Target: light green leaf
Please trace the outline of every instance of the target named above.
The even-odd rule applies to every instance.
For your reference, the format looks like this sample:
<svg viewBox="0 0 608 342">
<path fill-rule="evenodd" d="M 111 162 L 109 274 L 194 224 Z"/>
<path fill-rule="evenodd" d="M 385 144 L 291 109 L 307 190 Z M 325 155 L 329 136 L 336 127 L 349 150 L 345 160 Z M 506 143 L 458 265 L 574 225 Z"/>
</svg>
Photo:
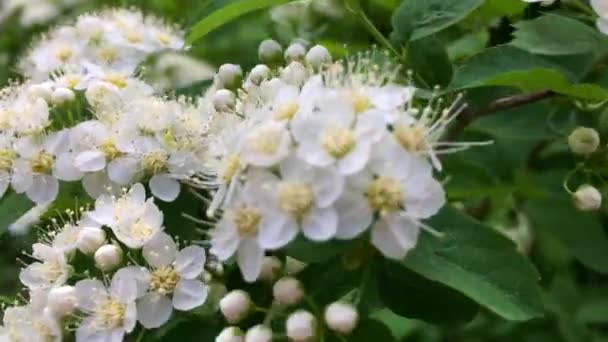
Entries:
<svg viewBox="0 0 608 342">
<path fill-rule="evenodd" d="M 505 319 L 519 321 L 541 316 L 543 312 L 540 288 L 538 284 L 539 276 L 534 267 L 524 256 L 517 252 L 513 243 L 491 228 L 477 222 L 453 208 L 446 207 L 428 223 L 433 227 L 441 231 L 446 235 L 440 238 L 427 234 L 423 234 L 415 250 L 406 257 L 404 264 L 414 271 L 434 281 L 442 283 L 462 293 Z"/>
<path fill-rule="evenodd" d="M 581 54 L 589 52 L 599 52 L 600 47 L 606 43 L 605 38 L 594 28 L 574 19 L 553 14 L 548 14 L 530 21 L 523 21 L 513 25 L 518 29 L 515 33 L 515 39 L 511 42 L 514 46 L 536 54 L 555 55 L 566 55 Z"/>
<path fill-rule="evenodd" d="M 230 4 L 216 11 L 204 18 L 194 25 L 186 40 L 187 44 L 191 44 L 197 40 L 203 37 L 208 33 L 234 19 L 251 12 L 269 7 L 283 4 L 288 2 L 291 0 L 241 0 Z"/>
<path fill-rule="evenodd" d="M 411 41 L 426 37 L 438 32 L 462 20 L 470 13 L 483 4 L 485 0 L 462 0 L 456 1 L 434 0 L 406 0 L 400 5 L 395 12 L 392 18 L 393 27 L 398 36 L 405 41 Z"/>
</svg>

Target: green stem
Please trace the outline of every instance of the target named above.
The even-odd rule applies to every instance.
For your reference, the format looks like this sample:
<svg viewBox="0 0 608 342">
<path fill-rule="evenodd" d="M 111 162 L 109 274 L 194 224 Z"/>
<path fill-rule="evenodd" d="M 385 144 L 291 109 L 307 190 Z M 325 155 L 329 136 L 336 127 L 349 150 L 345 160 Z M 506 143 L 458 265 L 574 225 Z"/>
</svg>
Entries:
<svg viewBox="0 0 608 342">
<path fill-rule="evenodd" d="M 361 7 L 359 0 L 346 0 L 345 3 L 347 9 L 357 16 L 357 17 L 370 34 L 374 37 L 375 40 L 385 48 L 390 51 L 395 55 L 400 57 L 400 53 L 396 50 L 390 42 L 376 27 L 373 23 L 367 16 Z"/>
<path fill-rule="evenodd" d="M 143 341 L 144 336 L 146 331 L 144 328 L 142 328 L 136 340 L 136 342 L 140 342 Z"/>
</svg>

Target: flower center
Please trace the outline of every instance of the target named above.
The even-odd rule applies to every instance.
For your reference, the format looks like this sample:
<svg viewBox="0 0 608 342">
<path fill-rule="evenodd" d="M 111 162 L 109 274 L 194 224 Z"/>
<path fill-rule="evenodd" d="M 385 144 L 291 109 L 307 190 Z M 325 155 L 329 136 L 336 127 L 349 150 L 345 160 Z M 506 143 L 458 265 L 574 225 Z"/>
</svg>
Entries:
<svg viewBox="0 0 608 342">
<path fill-rule="evenodd" d="M 262 128 L 252 135 L 249 141 L 250 145 L 253 151 L 260 154 L 267 155 L 272 155 L 276 153 L 280 145 L 282 138 L 282 132 L 278 130 L 274 129 L 266 129 Z"/>
<path fill-rule="evenodd" d="M 99 53 L 99 56 L 105 63 L 110 64 L 116 61 L 119 55 L 118 51 L 115 48 L 111 47 L 105 47 L 107 48 L 103 48 Z"/>
<path fill-rule="evenodd" d="M 355 112 L 358 114 L 362 113 L 371 108 L 371 100 L 365 95 L 361 93 L 354 93 L 352 98 L 352 102 L 354 107 Z"/>
<path fill-rule="evenodd" d="M 155 230 L 154 230 L 152 226 L 141 220 L 137 220 L 130 228 L 130 232 L 132 237 L 136 239 L 141 241 L 145 241 L 149 239 L 153 234 Z"/>
<path fill-rule="evenodd" d="M 109 299 L 96 306 L 95 312 L 96 320 L 100 327 L 104 328 L 113 329 L 117 328 L 121 326 L 125 318 L 126 308 L 124 304 L 118 301 L 113 299 Z"/>
<path fill-rule="evenodd" d="M 164 266 L 154 271 L 151 276 L 150 285 L 150 289 L 162 295 L 166 295 L 173 292 L 180 278 L 174 268 L 169 266 Z"/>
<path fill-rule="evenodd" d="M 17 154 L 13 150 L 0 148 L 0 170 L 7 171 L 11 169 L 14 162 L 17 157 Z"/>
<path fill-rule="evenodd" d="M 64 271 L 60 264 L 55 261 L 46 261 L 46 262 L 39 264 L 35 271 L 42 276 L 42 278 L 46 280 L 50 283 L 54 283 L 63 275 Z"/>
<path fill-rule="evenodd" d="M 400 210 L 402 202 L 402 194 L 401 185 L 399 181 L 393 178 L 387 177 L 379 177 L 371 182 L 367 190 L 366 195 L 370 207 L 381 214 L 383 214 Z"/>
<path fill-rule="evenodd" d="M 118 149 L 111 139 L 105 139 L 100 146 L 101 151 L 103 152 L 107 161 L 111 161 L 121 156 L 122 152 L 118 150 Z"/>
<path fill-rule="evenodd" d="M 157 151 L 146 154 L 143 159 L 143 167 L 146 172 L 154 175 L 166 171 L 167 167 L 167 162 L 168 156 L 162 151 Z"/>
<path fill-rule="evenodd" d="M 408 151 L 413 152 L 421 152 L 426 150 L 425 134 L 423 128 L 417 125 L 412 125 L 400 124 L 395 127 L 393 133 L 396 138 L 402 146 L 404 148 Z"/>
<path fill-rule="evenodd" d="M 106 76 L 105 80 L 110 83 L 121 89 L 122 89 L 126 88 L 127 84 L 127 77 L 123 75 L 119 74 L 110 74 Z"/>
<path fill-rule="evenodd" d="M 168 34 L 164 32 L 159 32 L 161 33 L 158 33 L 157 37 L 160 44 L 166 46 L 170 44 L 171 42 L 171 36 Z"/>
<path fill-rule="evenodd" d="M 260 213 L 256 208 L 250 207 L 243 205 L 237 209 L 235 213 L 234 222 L 240 235 L 246 237 L 255 236 L 258 232 L 260 222 L 262 217 Z"/>
<path fill-rule="evenodd" d="M 294 102 L 290 102 L 280 106 L 273 114 L 273 118 L 278 121 L 286 120 L 288 121 L 292 119 L 295 115 L 297 112 L 299 108 L 298 104 Z"/>
<path fill-rule="evenodd" d="M 129 42 L 133 44 L 137 44 L 142 42 L 143 40 L 141 33 L 133 29 L 129 29 L 123 33 L 124 38 Z"/>
<path fill-rule="evenodd" d="M 341 159 L 344 157 L 354 149 L 356 145 L 356 136 L 352 130 L 348 129 L 334 127 L 326 130 L 321 139 L 321 145 L 324 150 L 331 156 L 336 159 Z"/>
<path fill-rule="evenodd" d="M 223 171 L 221 175 L 222 180 L 226 183 L 229 183 L 238 171 L 241 165 L 239 155 L 233 154 L 225 158 Z"/>
<path fill-rule="evenodd" d="M 75 75 L 69 75 L 65 77 L 65 80 L 69 88 L 74 88 L 79 84 L 81 80 L 79 76 Z"/>
<path fill-rule="evenodd" d="M 56 56 L 60 61 L 65 63 L 66 62 L 74 55 L 74 51 L 71 47 L 67 46 L 63 46 L 56 50 Z"/>
<path fill-rule="evenodd" d="M 311 209 L 314 203 L 314 193 L 312 189 L 309 185 L 301 183 L 291 183 L 285 182 L 280 184 L 279 191 L 280 209 L 285 213 L 300 221 Z"/>
<path fill-rule="evenodd" d="M 34 173 L 45 174 L 51 174 L 53 169 L 54 161 L 54 157 L 50 154 L 42 151 L 35 155 L 31 162 L 31 168 Z"/>
</svg>

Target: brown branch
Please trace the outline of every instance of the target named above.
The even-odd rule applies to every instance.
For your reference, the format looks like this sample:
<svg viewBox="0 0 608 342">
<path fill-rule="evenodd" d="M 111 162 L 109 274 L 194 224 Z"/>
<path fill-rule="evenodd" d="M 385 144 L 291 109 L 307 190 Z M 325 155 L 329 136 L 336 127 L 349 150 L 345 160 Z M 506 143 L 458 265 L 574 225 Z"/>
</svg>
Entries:
<svg viewBox="0 0 608 342">
<path fill-rule="evenodd" d="M 554 96 L 556 94 L 551 90 L 543 90 L 532 93 L 517 95 L 498 99 L 495 101 L 477 111 L 473 111 L 470 109 L 465 109 L 461 114 L 451 130 L 449 134 L 449 139 L 452 140 L 459 136 L 462 131 L 472 122 L 476 119 L 485 116 L 498 112 L 510 109 L 537 102 Z"/>
</svg>

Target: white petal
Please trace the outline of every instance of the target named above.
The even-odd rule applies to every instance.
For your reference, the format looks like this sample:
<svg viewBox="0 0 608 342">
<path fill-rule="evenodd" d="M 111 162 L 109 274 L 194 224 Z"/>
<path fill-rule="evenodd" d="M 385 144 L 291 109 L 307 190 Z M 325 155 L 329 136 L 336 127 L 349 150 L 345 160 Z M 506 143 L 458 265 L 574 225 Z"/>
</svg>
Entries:
<svg viewBox="0 0 608 342">
<path fill-rule="evenodd" d="M 302 220 L 302 232 L 307 238 L 313 241 L 327 241 L 336 235 L 338 218 L 335 209 L 331 208 L 313 208 L 311 212 Z"/>
<path fill-rule="evenodd" d="M 58 155 L 54 165 L 54 169 L 53 174 L 59 179 L 66 181 L 75 181 L 80 180 L 83 176 L 83 172 L 75 167 L 72 153 L 64 153 L 59 155 Z"/>
<path fill-rule="evenodd" d="M 108 189 L 113 194 L 118 187 L 113 184 L 108 177 L 107 173 L 104 171 L 100 171 L 102 172 L 86 173 L 83 178 L 82 183 L 83 187 L 87 193 L 90 197 L 96 199 L 103 194 L 108 193 Z"/>
<path fill-rule="evenodd" d="M 81 342 L 119 342 L 123 340 L 124 334 L 124 329 L 102 330 L 97 329 L 95 320 L 92 316 L 84 320 L 78 327 L 76 331 L 76 341 Z"/>
<path fill-rule="evenodd" d="M 208 293 L 208 289 L 202 282 L 195 280 L 188 280 L 184 279 L 179 281 L 174 291 L 173 298 L 173 305 L 176 310 L 185 311 L 191 310 L 201 305 L 206 301 Z"/>
<path fill-rule="evenodd" d="M 117 282 L 121 282 L 125 279 L 130 280 L 135 280 L 137 288 L 137 297 L 142 297 L 149 288 L 150 278 L 151 277 L 150 273 L 146 268 L 137 266 L 128 266 L 118 270 L 113 277 Z"/>
<path fill-rule="evenodd" d="M 74 159 L 74 166 L 84 172 L 93 172 L 100 171 L 104 169 L 106 165 L 106 157 L 102 151 L 94 150 L 90 150 L 88 151 L 84 151 L 78 154 Z"/>
<path fill-rule="evenodd" d="M 33 177 L 29 170 L 29 164 L 26 160 L 20 159 L 15 162 L 13 169 L 11 181 L 11 185 L 14 191 L 18 193 L 22 193 L 26 191 L 31 185 L 33 181 Z"/>
<path fill-rule="evenodd" d="M 154 196 L 166 202 L 173 202 L 178 196 L 180 192 L 180 183 L 176 180 L 165 175 L 155 175 L 150 179 L 149 184 L 151 190 Z"/>
<path fill-rule="evenodd" d="M 10 184 L 10 175 L 5 171 L 0 171 L 0 198 L 2 198 L 8 188 Z"/>
<path fill-rule="evenodd" d="M 145 328 L 149 329 L 158 328 L 167 322 L 171 316 L 173 309 L 171 300 L 165 296 L 163 296 L 156 294 L 150 293 L 139 299 L 137 303 L 137 319 Z"/>
<path fill-rule="evenodd" d="M 315 194 L 315 202 L 317 206 L 324 208 L 329 206 L 336 201 L 336 200 L 341 194 L 344 188 L 344 177 L 332 168 L 333 169 L 321 169 L 315 168 L 314 172 L 308 173 L 313 176 L 314 181 L 311 181 Z"/>
<path fill-rule="evenodd" d="M 121 302 L 126 303 L 134 301 L 137 297 L 138 293 L 138 287 L 137 280 L 134 278 L 124 277 L 123 275 L 116 273 L 112 279 L 109 291 L 111 295 L 121 300 Z"/>
<path fill-rule="evenodd" d="M 335 160 L 324 150 L 321 147 L 317 142 L 310 141 L 306 141 L 301 143 L 298 147 L 297 152 L 297 156 L 303 160 L 304 160 L 312 165 L 320 167 L 325 167 L 331 165 Z"/>
<path fill-rule="evenodd" d="M 440 183 L 430 176 L 426 177 L 415 177 L 409 181 L 405 188 L 404 200 L 403 200 L 406 212 L 411 217 L 418 219 L 423 219 L 428 218 L 436 214 L 444 205 L 446 201 L 444 190 Z"/>
<path fill-rule="evenodd" d="M 143 247 L 142 253 L 144 258 L 149 265 L 158 268 L 171 265 L 175 258 L 177 251 L 177 247 L 174 241 L 170 236 L 163 232 L 160 232 Z"/>
<path fill-rule="evenodd" d="M 78 305 L 80 309 L 85 310 L 90 312 L 94 311 L 97 304 L 98 303 L 108 298 L 108 293 L 105 286 L 101 281 L 97 280 L 89 279 L 78 281 L 75 286 L 76 293 L 78 300 Z"/>
<path fill-rule="evenodd" d="M 217 226 L 212 232 L 210 253 L 218 257 L 221 261 L 225 261 L 234 255 L 238 247 L 240 239 L 236 228 L 232 222 L 230 216 L 224 216 L 220 221 Z"/>
<path fill-rule="evenodd" d="M 199 276 L 203 271 L 206 260 L 205 250 L 198 246 L 188 246 L 177 253 L 174 264 L 175 265 L 175 269 L 181 278 L 188 279 L 193 279 Z"/>
<path fill-rule="evenodd" d="M 418 238 L 419 228 L 414 222 L 399 214 L 392 214 L 380 219 L 372 228 L 372 243 L 386 257 L 399 260 L 403 259 L 411 249 L 415 247 Z"/>
<path fill-rule="evenodd" d="M 278 214 L 265 214 L 260 225 L 260 229 L 258 235 L 258 239 L 260 246 L 267 250 L 277 250 L 289 244 L 297 235 L 299 231 L 297 223 L 296 221 L 290 218 L 286 218 L 284 215 Z"/>
<path fill-rule="evenodd" d="M 128 157 L 122 157 L 116 159 L 109 163 L 108 168 L 108 174 L 110 179 L 115 182 L 119 184 L 124 185 L 129 184 L 133 179 L 135 175 L 138 170 L 138 160 L 134 158 Z"/>
<path fill-rule="evenodd" d="M 341 174 L 346 175 L 351 175 L 356 173 L 362 170 L 365 166 L 370 158 L 371 146 L 369 142 L 362 141 L 358 141 L 358 142 L 354 149 L 342 159 L 338 161 L 338 168 Z"/>
<path fill-rule="evenodd" d="M 134 301 L 130 301 L 126 303 L 125 316 L 123 322 L 123 326 L 121 330 L 123 330 L 128 333 L 132 332 L 134 329 L 136 325 L 137 321 L 137 310 L 136 305 Z"/>
<path fill-rule="evenodd" d="M 339 214 L 336 238 L 348 240 L 356 237 L 370 227 L 373 219 L 373 214 L 366 199 L 362 194 L 352 191 L 347 191 L 343 195 L 334 205 L 336 210 Z"/>
<path fill-rule="evenodd" d="M 32 178 L 32 182 L 29 188 L 27 189 L 26 194 L 31 200 L 38 204 L 51 202 L 55 199 L 58 193 L 59 189 L 59 182 L 53 176 L 47 175 L 37 175 Z"/>
<path fill-rule="evenodd" d="M 251 238 L 247 238 L 242 240 L 238 248 L 237 256 L 238 264 L 244 279 L 248 282 L 254 282 L 258 277 L 261 270 L 264 254 L 264 250 L 260 247 L 255 239 Z"/>
</svg>

